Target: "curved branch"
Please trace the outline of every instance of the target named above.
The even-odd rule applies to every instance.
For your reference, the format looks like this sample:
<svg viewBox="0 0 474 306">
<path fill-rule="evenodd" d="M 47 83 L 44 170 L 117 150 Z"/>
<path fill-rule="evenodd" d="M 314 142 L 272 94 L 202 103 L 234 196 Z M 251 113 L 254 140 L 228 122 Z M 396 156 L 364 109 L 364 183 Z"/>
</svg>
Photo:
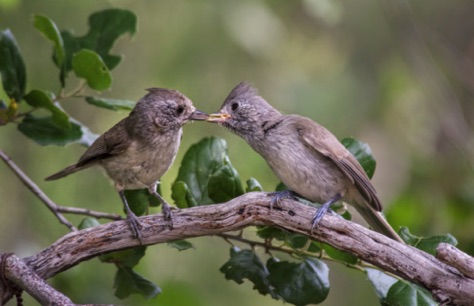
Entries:
<svg viewBox="0 0 474 306">
<path fill-rule="evenodd" d="M 407 245 L 402 244 L 357 224 L 345 220 L 336 216 L 325 215 L 315 231 L 311 232 L 311 218 L 315 212 L 313 208 L 291 200 L 283 200 L 280 206 L 270 210 L 270 198 L 264 193 L 257 193 L 248 193 L 223 204 L 201 206 L 174 211 L 174 226 L 171 230 L 161 214 L 140 217 L 140 223 L 145 226 L 142 231 L 144 245 L 149 245 L 194 237 L 212 235 L 238 230 L 251 225 L 266 225 L 275 226 L 305 235 L 319 241 L 327 243 L 341 250 L 353 253 L 363 260 L 400 277 L 429 289 L 437 298 L 447 297 L 449 303 L 460 305 L 470 304 L 474 299 L 474 280 L 465 277 L 456 269 L 440 261 L 433 256 Z M 83 261 L 107 252 L 138 246 L 139 242 L 135 239 L 125 221 L 116 221 L 99 226 L 67 234 L 49 247 L 32 256 L 23 259 L 23 262 L 42 278 L 46 279 L 72 267 Z M 10 270 L 7 264 L 5 271 L 6 278 L 11 279 Z"/>
</svg>

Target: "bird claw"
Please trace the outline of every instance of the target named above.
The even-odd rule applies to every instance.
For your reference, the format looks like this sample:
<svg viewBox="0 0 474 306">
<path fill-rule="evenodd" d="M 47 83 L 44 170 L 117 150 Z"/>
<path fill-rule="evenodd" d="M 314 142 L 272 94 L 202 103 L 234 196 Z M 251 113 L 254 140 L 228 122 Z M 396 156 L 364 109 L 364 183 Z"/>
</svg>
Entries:
<svg viewBox="0 0 474 306">
<path fill-rule="evenodd" d="M 140 241 L 140 244 L 142 244 L 142 237 L 141 230 L 143 227 L 143 226 L 139 221 L 137 217 L 132 213 L 131 214 L 127 214 L 127 222 L 129 225 L 134 237 Z"/>
<path fill-rule="evenodd" d="M 172 209 L 166 202 L 162 204 L 162 212 L 164 216 L 164 219 L 169 222 L 169 228 L 172 229 L 173 227 L 173 216 Z"/>
<path fill-rule="evenodd" d="M 291 190 L 284 190 L 282 191 L 271 192 L 267 194 L 269 196 L 274 198 L 271 199 L 270 206 L 270 210 L 272 210 L 274 206 L 280 206 L 280 202 L 284 199 L 291 199 L 296 201 L 300 200 L 296 197 L 296 193 Z"/>
<path fill-rule="evenodd" d="M 336 196 L 320 206 L 317 210 L 315 215 L 312 220 L 311 234 L 313 231 L 316 228 L 323 217 L 327 212 L 332 212 L 331 208 L 331 205 L 338 201 L 342 198 L 338 193 Z"/>
</svg>

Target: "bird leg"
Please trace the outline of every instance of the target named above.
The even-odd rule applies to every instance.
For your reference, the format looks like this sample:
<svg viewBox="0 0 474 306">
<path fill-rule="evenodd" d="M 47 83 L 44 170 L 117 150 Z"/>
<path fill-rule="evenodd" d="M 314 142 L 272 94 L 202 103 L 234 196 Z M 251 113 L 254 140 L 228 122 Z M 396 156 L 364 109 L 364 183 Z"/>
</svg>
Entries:
<svg viewBox="0 0 474 306">
<path fill-rule="evenodd" d="M 270 210 L 272 210 L 275 205 L 280 207 L 280 201 L 284 199 L 291 199 L 296 201 L 300 200 L 296 197 L 297 195 L 294 191 L 290 190 L 284 190 L 282 191 L 271 192 L 266 195 L 273 197 L 272 198 L 270 204 Z"/>
<path fill-rule="evenodd" d="M 165 220 L 169 221 L 169 225 L 172 230 L 173 226 L 173 216 L 170 205 L 165 201 L 163 197 L 156 191 L 157 187 L 157 184 L 155 184 L 149 187 L 149 189 L 150 194 L 151 194 L 157 198 L 158 200 L 162 205 L 162 210 L 164 217 Z"/>
<path fill-rule="evenodd" d="M 339 194 L 336 194 L 333 198 L 328 201 L 320 206 L 317 210 L 315 215 L 312 221 L 312 225 L 311 232 L 316 227 L 326 212 L 328 212 L 329 209 L 330 211 L 330 206 L 341 199 L 343 197 Z"/>
<path fill-rule="evenodd" d="M 142 226 L 139 221 L 136 215 L 130 209 L 124 193 L 124 189 L 122 189 L 118 191 L 118 192 L 122 201 L 124 205 L 127 216 L 127 221 L 133 233 L 134 237 L 138 239 L 140 242 L 141 245 L 142 243 L 141 237 L 142 238 L 141 232 Z"/>
</svg>

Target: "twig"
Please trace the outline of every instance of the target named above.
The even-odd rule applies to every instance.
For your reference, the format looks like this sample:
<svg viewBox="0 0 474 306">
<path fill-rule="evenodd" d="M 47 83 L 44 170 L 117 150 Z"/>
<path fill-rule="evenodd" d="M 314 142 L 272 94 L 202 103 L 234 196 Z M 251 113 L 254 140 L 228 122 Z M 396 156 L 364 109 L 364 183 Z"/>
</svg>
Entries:
<svg viewBox="0 0 474 306">
<path fill-rule="evenodd" d="M 78 231 L 62 214 L 58 212 L 58 205 L 53 202 L 18 166 L 13 162 L 9 156 L 5 154 L 1 149 L 0 151 L 0 157 L 7 165 L 16 175 L 30 191 L 32 191 L 49 209 L 57 218 L 60 222 L 66 226 L 72 231 Z"/>
<path fill-rule="evenodd" d="M 312 239 L 326 243 L 340 250 L 352 253 L 379 268 L 411 282 L 418 284 L 430 290 L 438 301 L 456 305 L 471 305 L 474 300 L 474 280 L 465 277 L 456 269 L 440 261 L 433 256 L 410 246 L 400 243 L 355 223 L 330 215 L 325 215 L 319 224 L 316 231 L 311 231 L 311 216 L 315 214 L 315 209 L 291 200 L 283 200 L 280 209 L 270 210 L 269 197 L 264 193 L 247 193 L 226 203 L 221 204 L 200 206 L 174 211 L 173 228 L 169 229 L 169 224 L 162 214 L 151 215 L 138 218 L 142 227 L 142 241 L 144 245 L 149 245 L 200 236 L 216 235 L 231 231 L 236 231 L 252 225 L 265 225 L 279 227 L 289 231 L 302 234 Z M 135 239 L 127 222 L 123 220 L 109 223 L 75 232 L 71 232 L 40 252 L 28 258 L 24 258 L 23 262 L 42 278 L 47 279 L 84 261 L 99 255 L 140 245 L 139 241 Z M 4 303 L 10 299 L 11 295 L 4 297 Z"/>
<path fill-rule="evenodd" d="M 82 215 L 91 216 L 91 217 L 107 219 L 114 220 L 121 220 L 123 219 L 120 215 L 107 213 L 88 209 L 74 207 L 58 206 L 57 205 L 56 210 L 57 211 L 63 213 L 75 214 Z"/>
</svg>

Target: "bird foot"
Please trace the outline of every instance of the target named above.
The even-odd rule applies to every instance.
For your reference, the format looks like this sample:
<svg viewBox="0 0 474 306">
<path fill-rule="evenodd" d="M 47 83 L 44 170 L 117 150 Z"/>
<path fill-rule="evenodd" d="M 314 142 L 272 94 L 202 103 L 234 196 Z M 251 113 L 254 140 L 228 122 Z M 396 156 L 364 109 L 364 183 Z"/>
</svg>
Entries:
<svg viewBox="0 0 474 306">
<path fill-rule="evenodd" d="M 168 221 L 169 223 L 168 225 L 171 230 L 173 227 L 173 216 L 172 209 L 168 203 L 164 202 L 162 205 L 162 212 L 164 216 L 165 221 Z"/>
<path fill-rule="evenodd" d="M 311 233 L 313 233 L 313 230 L 316 228 L 323 217 L 327 212 L 332 212 L 331 208 L 331 205 L 338 201 L 342 198 L 338 193 L 336 196 L 320 206 L 317 210 L 315 215 L 312 221 Z"/>
<path fill-rule="evenodd" d="M 285 191 L 281 191 L 271 192 L 267 194 L 268 196 L 272 197 L 270 204 L 270 210 L 272 210 L 274 206 L 280 206 L 280 202 L 285 199 L 291 199 L 296 201 L 300 200 L 296 197 L 296 193 L 291 190 L 283 190 Z"/>
<path fill-rule="evenodd" d="M 127 219 L 126 219 L 135 238 L 137 238 L 140 242 L 140 244 L 143 244 L 141 230 L 143 227 L 143 226 L 139 221 L 137 217 L 132 212 L 127 214 Z"/>
</svg>

